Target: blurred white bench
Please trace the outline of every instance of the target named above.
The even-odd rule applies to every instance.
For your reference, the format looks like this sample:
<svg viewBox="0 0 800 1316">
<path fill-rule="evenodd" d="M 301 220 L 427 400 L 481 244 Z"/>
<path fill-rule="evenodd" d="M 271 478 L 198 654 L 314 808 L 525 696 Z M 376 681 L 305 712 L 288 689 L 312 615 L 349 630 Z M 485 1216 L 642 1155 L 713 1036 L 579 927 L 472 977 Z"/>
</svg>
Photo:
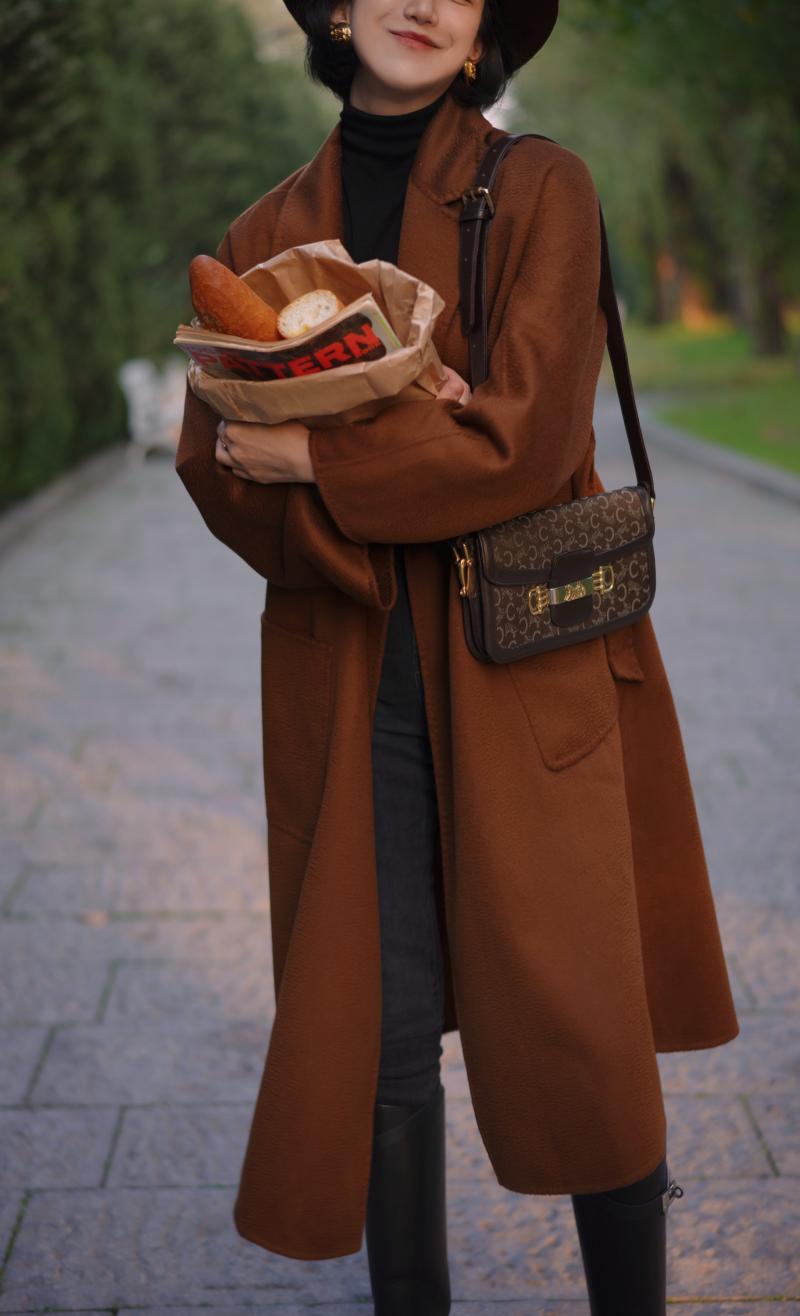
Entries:
<svg viewBox="0 0 800 1316">
<path fill-rule="evenodd" d="M 151 452 L 175 452 L 182 418 L 186 379 L 186 359 L 170 361 L 162 371 L 148 358 L 134 358 L 125 362 L 118 372 L 118 379 L 126 399 L 132 450 L 146 456 Z"/>
</svg>

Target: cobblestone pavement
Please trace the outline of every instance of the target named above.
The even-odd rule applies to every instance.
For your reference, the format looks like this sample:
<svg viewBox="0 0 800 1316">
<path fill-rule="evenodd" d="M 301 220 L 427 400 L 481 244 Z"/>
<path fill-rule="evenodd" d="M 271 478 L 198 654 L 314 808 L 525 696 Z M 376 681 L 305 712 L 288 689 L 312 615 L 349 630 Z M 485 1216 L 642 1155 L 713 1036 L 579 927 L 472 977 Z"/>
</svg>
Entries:
<svg viewBox="0 0 800 1316">
<path fill-rule="evenodd" d="M 0 876 L 0 1250 L 6 1258 L 0 1312 L 132 1310 L 175 1316 L 272 1310 L 290 1316 L 320 1304 L 332 1316 L 371 1310 L 365 1254 L 308 1263 L 263 1252 L 235 1234 L 230 1209 L 273 1011 L 258 713 L 258 635 L 264 583 L 211 536 L 164 457 L 125 467 L 21 540 L 1 563 L 2 870 Z M 670 1168 L 686 1190 L 668 1215 L 670 1300 L 686 1316 L 800 1313 L 800 1069 L 798 842 L 800 683 L 794 591 L 799 539 L 797 507 L 653 447 L 659 579 L 652 615 L 681 715 L 742 1031 L 724 1048 L 659 1056 L 668 1115 Z M 588 1309 L 569 1198 L 516 1195 L 497 1186 L 476 1131 L 456 1034 L 446 1038 L 449 1200 L 454 1311 L 470 1316 L 584 1316 Z M 607 487 L 634 479 L 614 396 L 599 398 L 598 470 Z"/>
</svg>

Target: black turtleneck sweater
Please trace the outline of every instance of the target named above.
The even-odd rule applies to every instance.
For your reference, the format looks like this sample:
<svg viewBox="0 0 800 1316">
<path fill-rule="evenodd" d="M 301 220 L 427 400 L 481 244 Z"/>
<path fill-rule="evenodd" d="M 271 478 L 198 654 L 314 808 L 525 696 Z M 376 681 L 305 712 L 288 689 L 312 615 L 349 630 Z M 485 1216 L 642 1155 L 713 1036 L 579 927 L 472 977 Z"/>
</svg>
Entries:
<svg viewBox="0 0 800 1316">
<path fill-rule="evenodd" d="M 401 114 L 373 114 L 354 107 L 348 99 L 340 112 L 342 151 L 342 173 L 344 244 L 356 263 L 378 257 L 396 264 L 403 208 L 408 178 L 422 134 L 448 93 L 447 88 L 436 100 L 417 110 Z"/>
<path fill-rule="evenodd" d="M 342 199 L 345 247 L 356 262 L 379 258 L 396 264 L 407 182 L 422 134 L 448 94 L 447 88 L 436 100 L 417 110 L 401 114 L 378 115 L 357 109 L 346 100 L 340 113 L 342 149 Z M 396 545 L 394 556 L 398 588 L 397 602 L 390 615 L 383 664 L 382 697 L 402 700 L 415 690 L 414 670 L 418 660 L 406 575 L 403 545 Z"/>
</svg>

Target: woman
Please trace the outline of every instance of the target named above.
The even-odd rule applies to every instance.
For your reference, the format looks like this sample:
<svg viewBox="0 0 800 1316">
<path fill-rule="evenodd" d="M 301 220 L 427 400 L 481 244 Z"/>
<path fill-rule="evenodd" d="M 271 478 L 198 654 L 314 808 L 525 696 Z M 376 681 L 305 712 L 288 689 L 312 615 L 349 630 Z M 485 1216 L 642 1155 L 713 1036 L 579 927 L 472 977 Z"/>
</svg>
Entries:
<svg viewBox="0 0 800 1316">
<path fill-rule="evenodd" d="M 357 261 L 380 255 L 434 286 L 446 302 L 433 335 L 449 381 L 430 403 L 397 403 L 369 421 L 325 429 L 223 423 L 188 391 L 176 467 L 210 529 L 269 582 L 261 622 L 264 765 L 276 1010 L 233 1214 L 239 1234 L 266 1249 L 299 1258 L 328 1258 L 360 1250 L 364 1225 L 376 1312 L 447 1313 L 450 1304 L 444 1212 L 444 1094 L 439 1071 L 441 1034 L 459 1028 L 475 1118 L 499 1183 L 516 1193 L 570 1193 L 593 1313 L 664 1313 L 666 1206 L 682 1189 L 668 1178 L 665 1119 L 656 1053 L 721 1045 L 739 1034 L 676 712 L 650 619 L 513 665 L 479 664 L 467 651 L 448 537 L 603 488 L 594 467 L 593 402 L 607 331 L 598 301 L 600 238 L 597 195 L 585 162 L 562 146 L 529 137 L 510 152 L 497 177 L 487 265 L 490 377 L 471 394 L 458 306 L 458 222 L 462 197 L 497 130 L 483 115 L 511 74 L 541 48 L 556 21 L 556 0 L 286 1 L 308 36 L 307 70 L 343 99 L 342 114 L 315 156 L 231 223 L 217 254 L 238 273 L 290 246 L 338 236 Z"/>
</svg>

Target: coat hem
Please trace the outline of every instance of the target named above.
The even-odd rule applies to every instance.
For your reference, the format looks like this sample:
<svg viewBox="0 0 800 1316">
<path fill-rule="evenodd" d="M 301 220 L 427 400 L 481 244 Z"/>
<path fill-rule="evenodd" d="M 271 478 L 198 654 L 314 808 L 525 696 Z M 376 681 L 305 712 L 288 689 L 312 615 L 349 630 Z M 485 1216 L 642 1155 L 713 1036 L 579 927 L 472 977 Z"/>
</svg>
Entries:
<svg viewBox="0 0 800 1316">
<path fill-rule="evenodd" d="M 306 1260 L 326 1260 L 361 1252 L 362 1242 L 361 1238 L 357 1246 L 343 1246 L 339 1249 L 325 1251 L 294 1248 L 290 1249 L 286 1246 L 280 1246 L 253 1232 L 246 1232 L 235 1222 L 236 1231 L 244 1240 L 271 1252 L 295 1259 Z"/>
<path fill-rule="evenodd" d="M 733 1032 L 729 1030 L 724 1033 L 713 1038 L 699 1041 L 692 1041 L 658 1042 L 655 1048 L 657 1053 L 665 1053 L 708 1049 L 725 1044 L 740 1035 L 741 1030 L 738 1023 Z"/>
<path fill-rule="evenodd" d="M 507 1190 L 518 1194 L 542 1196 L 567 1195 L 614 1191 L 635 1182 L 653 1172 L 666 1157 L 666 1149 L 663 1145 L 654 1160 L 652 1153 L 641 1166 L 634 1170 L 623 1182 L 609 1183 L 607 1177 L 601 1182 L 594 1181 L 590 1184 L 579 1187 L 563 1185 L 549 1188 L 535 1187 L 523 1188 L 514 1186 L 496 1174 L 498 1184 Z"/>
</svg>

